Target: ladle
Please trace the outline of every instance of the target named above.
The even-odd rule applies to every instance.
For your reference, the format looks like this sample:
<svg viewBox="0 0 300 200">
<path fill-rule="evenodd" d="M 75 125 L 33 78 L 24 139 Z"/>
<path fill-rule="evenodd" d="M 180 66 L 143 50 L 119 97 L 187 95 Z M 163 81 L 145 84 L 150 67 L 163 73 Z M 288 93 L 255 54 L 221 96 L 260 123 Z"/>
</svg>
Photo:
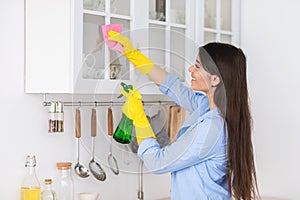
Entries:
<svg viewBox="0 0 300 200">
<path fill-rule="evenodd" d="M 75 131 L 75 135 L 77 139 L 77 162 L 74 168 L 75 171 L 77 175 L 83 178 L 85 178 L 89 176 L 89 170 L 81 164 L 79 162 L 79 150 L 80 146 L 81 128 L 81 122 L 80 109 L 76 109 L 76 114 Z"/>
<path fill-rule="evenodd" d="M 96 114 L 97 116 L 96 109 L 97 108 L 93 108 L 92 111 L 91 124 L 91 128 L 92 144 L 92 148 L 91 159 L 89 163 L 89 168 L 92 173 L 96 179 L 101 180 L 99 181 L 104 181 L 106 178 L 106 174 L 104 170 L 102 168 L 99 163 L 97 163 L 94 159 L 94 149 L 95 145 L 96 129 L 96 125 L 97 119 Z"/>
<path fill-rule="evenodd" d="M 110 168 L 115 175 L 118 175 L 119 173 L 119 169 L 116 158 L 113 156 L 112 151 L 112 143 L 113 127 L 113 120 L 112 109 L 110 108 L 108 108 L 108 135 L 110 138 L 110 144 L 108 156 L 107 161 L 108 159 L 108 163 L 110 167 Z"/>
</svg>

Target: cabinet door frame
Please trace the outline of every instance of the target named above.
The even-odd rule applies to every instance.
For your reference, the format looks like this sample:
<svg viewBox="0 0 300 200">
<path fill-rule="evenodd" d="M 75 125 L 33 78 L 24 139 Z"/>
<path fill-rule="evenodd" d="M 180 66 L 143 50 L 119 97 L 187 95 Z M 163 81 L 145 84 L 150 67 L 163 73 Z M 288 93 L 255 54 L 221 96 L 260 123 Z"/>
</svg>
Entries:
<svg viewBox="0 0 300 200">
<path fill-rule="evenodd" d="M 196 6 L 195 6 L 198 11 L 196 11 L 196 32 L 199 33 L 195 38 L 196 42 L 201 45 L 204 45 L 205 43 L 204 35 L 205 31 L 210 32 L 216 33 L 216 40 L 214 41 L 220 42 L 221 40 L 220 35 L 223 33 L 227 35 L 231 35 L 231 44 L 238 46 L 240 45 L 240 27 L 241 19 L 240 21 L 241 11 L 241 0 L 231 0 L 231 31 L 225 31 L 220 29 L 221 21 L 220 23 L 221 17 L 220 13 L 221 11 L 221 5 L 222 0 L 215 0 L 216 2 L 216 28 L 207 28 L 206 29 L 204 19 L 205 21 L 205 0 L 200 0 L 196 1 Z"/>
</svg>

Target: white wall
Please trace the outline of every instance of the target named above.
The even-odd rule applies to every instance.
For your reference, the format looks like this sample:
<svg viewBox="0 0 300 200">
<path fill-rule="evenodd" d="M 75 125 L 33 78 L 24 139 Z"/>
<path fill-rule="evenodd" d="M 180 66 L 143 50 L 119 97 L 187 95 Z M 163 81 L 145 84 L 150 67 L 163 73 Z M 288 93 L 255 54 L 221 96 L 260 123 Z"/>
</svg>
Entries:
<svg viewBox="0 0 300 200">
<path fill-rule="evenodd" d="M 0 80 L 0 108 L 1 112 L 0 119 L 1 130 L 0 149 L 1 155 L 0 164 L 0 200 L 15 200 L 20 199 L 20 188 L 25 171 L 24 162 L 27 153 L 34 153 L 37 157 L 37 174 L 40 180 L 47 178 L 56 178 L 58 173 L 54 163 L 61 161 L 70 161 L 75 163 L 76 159 L 76 141 L 74 137 L 74 110 L 71 108 L 65 108 L 65 134 L 61 135 L 49 135 L 47 131 L 47 108 L 42 106 L 43 96 L 24 94 L 24 0 L 14 0 L 8 1 L 0 0 L 0 6 L 1 10 L 0 15 L 0 53 L 1 57 L 0 62 L 1 67 Z M 128 166 L 124 162 L 124 157 L 123 150 L 119 146 L 113 145 L 122 171 L 119 176 L 115 176 L 108 168 L 106 162 L 108 151 L 108 143 L 105 126 L 97 138 L 96 155 L 107 174 L 107 180 L 103 182 L 96 181 L 92 176 L 87 179 L 81 179 L 74 175 L 76 193 L 87 191 L 96 191 L 100 193 L 101 199 L 136 199 L 138 186 L 138 177 L 136 173 L 138 168 L 138 158 L 131 154 L 133 160 Z M 144 178 L 144 191 L 145 199 L 156 199 L 165 197 L 169 195 L 170 181 L 170 175 L 153 175 L 147 174 Z M 82 109 L 83 127 L 83 143 L 89 150 L 91 142 L 89 137 L 90 129 L 90 108 Z M 81 161 L 87 166 L 90 156 L 87 151 L 82 149 L 81 154 Z M 73 96 L 59 95 L 56 97 L 63 100 L 72 100 Z M 104 118 L 106 115 L 104 108 L 98 109 L 98 116 Z M 104 119 L 100 126 L 106 125 L 106 119 Z"/>
<path fill-rule="evenodd" d="M 295 200 L 300 199 L 299 180 L 300 158 L 299 154 L 300 150 L 300 122 L 299 120 L 300 108 L 299 104 L 300 100 L 299 78 L 300 70 L 299 58 L 300 34 L 300 25 L 299 21 L 300 15 L 300 1 L 294 0 L 252 0 L 250 1 L 242 1 L 242 16 L 241 45 L 247 56 L 248 60 L 249 82 L 251 100 L 254 122 L 254 138 L 258 179 L 261 194 L 265 196 L 273 196 L 282 197 Z"/>
</svg>

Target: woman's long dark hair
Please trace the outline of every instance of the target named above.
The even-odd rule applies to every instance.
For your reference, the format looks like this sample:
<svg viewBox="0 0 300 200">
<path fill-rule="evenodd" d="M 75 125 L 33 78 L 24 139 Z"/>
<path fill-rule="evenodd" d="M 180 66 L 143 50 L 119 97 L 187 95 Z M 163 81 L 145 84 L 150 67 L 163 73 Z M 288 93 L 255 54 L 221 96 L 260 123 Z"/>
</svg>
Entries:
<svg viewBox="0 0 300 200">
<path fill-rule="evenodd" d="M 199 57 L 203 66 L 210 74 L 219 76 L 221 80 L 216 89 L 214 97 L 214 101 L 216 105 L 220 110 L 226 122 L 228 130 L 228 142 L 227 151 L 228 161 L 226 174 L 227 174 L 229 190 L 230 194 L 237 200 L 247 200 L 256 199 L 258 195 L 258 191 L 254 161 L 252 141 L 252 120 L 249 108 L 249 101 L 247 84 L 246 65 L 246 58 L 242 50 L 229 44 L 219 43 L 209 43 L 199 49 Z"/>
</svg>

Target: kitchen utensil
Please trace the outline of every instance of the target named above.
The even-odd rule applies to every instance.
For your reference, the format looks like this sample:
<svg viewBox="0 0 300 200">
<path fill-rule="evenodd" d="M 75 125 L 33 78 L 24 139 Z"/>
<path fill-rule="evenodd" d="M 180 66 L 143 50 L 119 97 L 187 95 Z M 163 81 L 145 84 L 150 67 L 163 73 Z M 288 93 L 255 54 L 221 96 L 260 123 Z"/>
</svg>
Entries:
<svg viewBox="0 0 300 200">
<path fill-rule="evenodd" d="M 89 176 L 89 170 L 81 164 L 79 162 L 79 150 L 80 146 L 81 128 L 81 122 L 80 109 L 76 109 L 76 120 L 75 125 L 76 123 L 75 130 L 75 135 L 77 139 L 77 162 L 74 168 L 75 171 L 77 175 L 83 178 L 85 178 Z"/>
<path fill-rule="evenodd" d="M 138 195 L 137 193 L 138 198 L 136 199 L 141 200 L 145 199 L 144 198 L 143 193 L 144 195 L 143 190 L 143 160 L 140 159 L 139 166 L 139 171 L 138 175 L 139 173 L 138 186 Z"/>
<path fill-rule="evenodd" d="M 92 110 L 91 127 L 92 144 L 92 148 L 91 159 L 89 163 L 89 168 L 92 173 L 96 179 L 101 180 L 99 181 L 104 181 L 106 178 L 106 174 L 104 170 L 102 168 L 99 163 L 97 163 L 94 159 L 94 149 L 95 145 L 96 129 L 96 125 L 97 119 L 96 114 L 97 116 L 96 109 L 97 108 L 93 108 Z"/>
<path fill-rule="evenodd" d="M 117 175 L 119 174 L 119 170 L 116 158 L 113 156 L 112 151 L 112 143 L 113 127 L 113 120 L 112 109 L 110 108 L 108 108 L 108 135 L 110 138 L 110 144 L 108 156 L 107 160 L 110 167 L 110 168 L 115 175 Z"/>
</svg>

